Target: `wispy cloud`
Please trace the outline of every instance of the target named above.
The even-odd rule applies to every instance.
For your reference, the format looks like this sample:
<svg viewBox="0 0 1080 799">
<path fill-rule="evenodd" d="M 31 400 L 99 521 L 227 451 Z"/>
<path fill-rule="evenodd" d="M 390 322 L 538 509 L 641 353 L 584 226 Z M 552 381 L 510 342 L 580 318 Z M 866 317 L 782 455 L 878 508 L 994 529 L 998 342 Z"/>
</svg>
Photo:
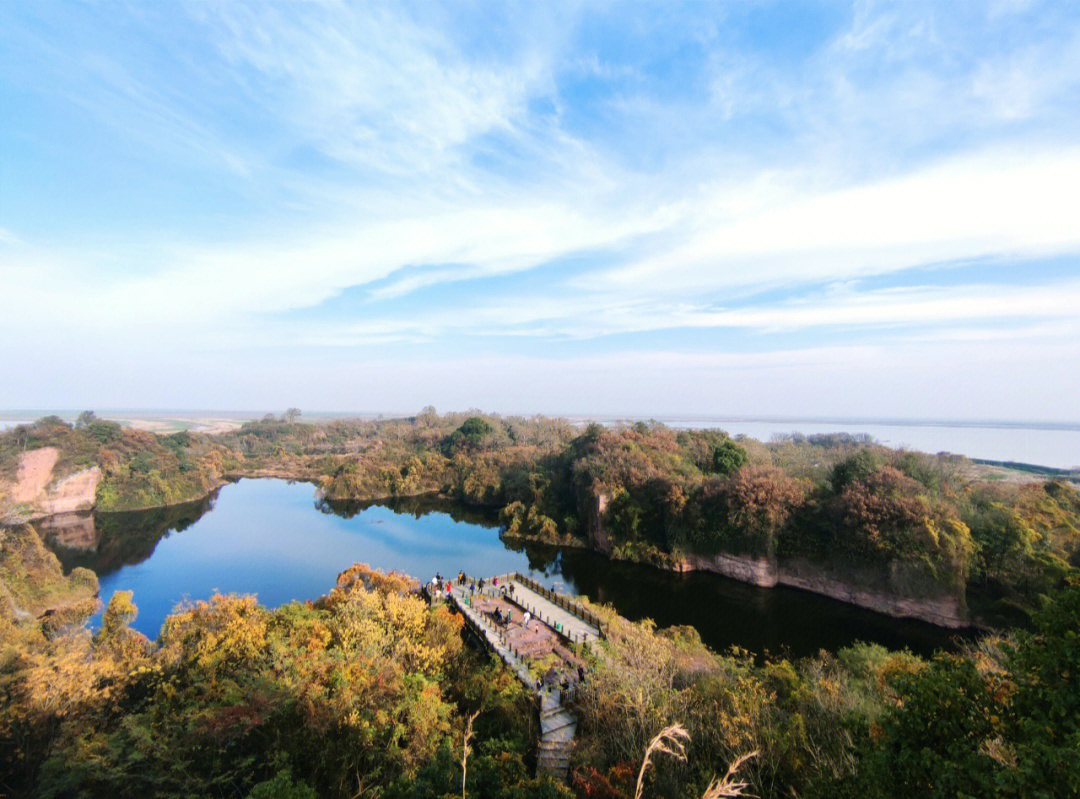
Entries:
<svg viewBox="0 0 1080 799">
<path fill-rule="evenodd" d="M 1022 341 L 1033 364 L 1080 358 L 1080 290 L 1067 264 L 1080 256 L 1080 16 L 1070 4 L 1003 2 L 987 6 L 860 2 L 792 11 L 780 5 L 677 6 L 294 4 L 193 4 L 126 7 L 10 5 L 0 11 L 0 95 L 5 173 L 0 185 L 0 360 L 12 370 L 47 357 L 69 383 L 93 362 L 119 386 L 122 369 L 151 373 L 156 354 L 193 364 L 209 353 L 225 367 L 262 369 L 259 388 L 291 385 L 290 370 L 343 388 L 356 362 L 395 376 L 401 398 L 426 386 L 461 405 L 484 366 L 503 371 L 567 409 L 615 401 L 630 391 L 629 375 L 663 374 L 673 395 L 703 372 L 753 374 L 759 398 L 778 380 L 797 397 L 814 395 L 818 371 L 839 380 L 844 368 L 881 374 L 874 359 L 894 359 L 916 383 L 918 357 L 939 378 L 969 362 L 981 345 L 995 352 L 981 361 L 1002 380 L 1019 361 Z M 968 401 L 958 388 L 945 404 Z"/>
<path fill-rule="evenodd" d="M 994 151 L 956 158 L 930 168 L 868 184 L 818 190 L 796 187 L 795 179 L 745 191 L 728 187 L 704 196 L 691 209 L 693 218 L 688 235 L 676 247 L 598 276 L 582 277 L 581 286 L 617 285 L 645 293 L 694 291 L 789 281 L 810 282 L 995 255 L 1029 258 L 1080 250 L 1080 228 L 1075 224 L 1077 184 L 1080 179 L 1080 148 L 1028 152 Z"/>
<path fill-rule="evenodd" d="M 270 7 L 239 2 L 221 6 L 191 5 L 192 12 L 207 29 L 237 80 L 268 113 L 286 121 L 306 139 L 346 166 L 374 169 L 397 176 L 427 174 L 449 165 L 464 166 L 459 146 L 494 131 L 523 135 L 531 124 L 527 114 L 529 97 L 552 90 L 552 61 L 566 27 L 556 24 L 550 14 L 526 7 L 495 14 L 506 42 L 479 55 L 438 25 L 450 19 L 434 9 L 375 3 L 356 6 L 333 3 Z"/>
</svg>

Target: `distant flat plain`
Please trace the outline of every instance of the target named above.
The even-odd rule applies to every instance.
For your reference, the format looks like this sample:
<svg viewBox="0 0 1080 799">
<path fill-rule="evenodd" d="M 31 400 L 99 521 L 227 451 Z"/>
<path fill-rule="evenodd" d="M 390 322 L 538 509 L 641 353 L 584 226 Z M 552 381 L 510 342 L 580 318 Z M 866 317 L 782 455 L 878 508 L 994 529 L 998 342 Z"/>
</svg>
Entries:
<svg viewBox="0 0 1080 799">
<path fill-rule="evenodd" d="M 709 416 L 591 416 L 576 414 L 565 417 L 579 426 L 593 420 L 606 424 L 651 419 L 678 428 L 717 427 L 734 436 L 744 435 L 766 442 L 775 436 L 796 433 L 807 435 L 835 433 L 867 434 L 886 446 L 911 449 L 932 453 L 949 452 L 977 459 L 1015 462 L 1059 469 L 1080 470 L 1080 422 L 945 420 L 844 419 L 819 419 L 784 417 Z M 106 410 L 97 411 L 98 415 L 134 428 L 165 434 L 186 430 L 207 433 L 221 433 L 239 429 L 244 422 L 262 417 L 264 412 L 161 410 Z M 30 409 L 24 410 L 0 411 L 0 430 L 51 414 L 73 422 L 79 411 Z M 317 422 L 338 418 L 401 418 L 412 414 L 388 412 L 304 412 L 303 420 Z M 987 466 L 981 472 L 998 475 L 998 479 L 1023 479 L 1024 473 Z"/>
</svg>

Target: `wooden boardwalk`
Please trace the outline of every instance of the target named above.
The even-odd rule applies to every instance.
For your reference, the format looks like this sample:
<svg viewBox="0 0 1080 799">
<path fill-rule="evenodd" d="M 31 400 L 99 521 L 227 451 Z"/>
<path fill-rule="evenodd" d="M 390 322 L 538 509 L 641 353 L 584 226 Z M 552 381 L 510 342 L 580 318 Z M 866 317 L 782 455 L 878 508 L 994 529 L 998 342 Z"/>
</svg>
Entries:
<svg viewBox="0 0 1080 799">
<path fill-rule="evenodd" d="M 464 585 L 454 583 L 449 594 L 444 590 L 439 593 L 459 610 L 478 639 L 499 658 L 538 699 L 540 731 L 536 772 L 560 779 L 566 778 L 577 722 L 565 705 L 578 683 L 579 667 L 586 665 L 574 651 L 574 645 L 587 645 L 603 636 L 602 627 L 592 615 L 568 598 L 553 593 L 518 575 L 502 575 L 484 582 L 483 591 L 471 580 Z M 526 612 L 530 617 L 526 626 Z"/>
</svg>

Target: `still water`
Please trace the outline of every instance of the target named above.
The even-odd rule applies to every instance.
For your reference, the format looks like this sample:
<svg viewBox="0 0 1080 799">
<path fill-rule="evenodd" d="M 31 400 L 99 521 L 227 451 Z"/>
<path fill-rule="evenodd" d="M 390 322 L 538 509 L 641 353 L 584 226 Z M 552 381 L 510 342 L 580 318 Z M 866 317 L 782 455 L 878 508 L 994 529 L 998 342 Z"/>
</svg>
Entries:
<svg viewBox="0 0 1080 799">
<path fill-rule="evenodd" d="M 612 562 L 595 553 L 546 547 L 516 547 L 501 540 L 494 516 L 433 499 L 412 500 L 391 505 L 319 502 L 310 484 L 264 479 L 227 484 L 212 498 L 180 507 L 132 513 L 98 514 L 82 526 L 42 531 L 67 570 L 82 565 L 98 572 L 104 604 L 116 590 L 132 590 L 140 613 L 133 626 L 150 637 L 156 637 L 167 614 L 181 601 L 206 599 L 216 591 L 255 594 L 263 604 L 274 607 L 293 600 L 313 599 L 332 589 L 338 574 L 356 561 L 428 580 L 435 572 L 453 575 L 460 569 L 477 576 L 519 571 L 555 588 L 612 605 L 619 613 L 632 619 L 652 618 L 659 626 L 692 625 L 715 650 L 735 645 L 756 653 L 767 651 L 801 656 L 863 640 L 925 653 L 950 644 L 951 633 L 924 623 L 898 620 L 793 589 L 761 589 L 711 574 L 679 575 L 641 565 Z"/>
</svg>

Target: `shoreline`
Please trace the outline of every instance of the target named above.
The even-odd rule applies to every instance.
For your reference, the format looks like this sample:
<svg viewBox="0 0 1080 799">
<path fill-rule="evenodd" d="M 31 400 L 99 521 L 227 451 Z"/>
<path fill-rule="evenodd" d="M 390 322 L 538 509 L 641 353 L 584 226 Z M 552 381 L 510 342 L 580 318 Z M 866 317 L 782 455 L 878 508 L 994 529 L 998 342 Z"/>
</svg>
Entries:
<svg viewBox="0 0 1080 799">
<path fill-rule="evenodd" d="M 940 604 L 941 598 L 925 599 L 892 594 L 855 585 L 830 577 L 824 568 L 814 568 L 816 573 L 809 578 L 792 579 L 786 574 L 773 580 L 762 580 L 754 568 L 742 568 L 743 555 L 720 555 L 722 560 L 740 563 L 735 567 L 727 569 L 703 562 L 717 559 L 703 556 L 668 556 L 658 563 L 656 558 L 638 558 L 617 556 L 589 540 L 565 533 L 553 540 L 518 534 L 507 534 L 503 526 L 499 524 L 499 539 L 513 544 L 545 546 L 594 552 L 613 562 L 634 563 L 673 573 L 704 572 L 771 590 L 779 586 L 810 593 L 897 619 L 915 619 L 944 629 L 961 630 L 979 626 L 956 612 L 942 612 L 940 608 L 924 609 L 923 604 Z M 426 491 L 405 495 L 357 498 L 329 498 L 322 494 L 317 482 L 309 476 L 229 472 L 214 488 L 202 495 L 179 502 L 116 510 L 100 510 L 95 506 L 83 512 L 89 515 L 134 513 L 181 506 L 205 501 L 226 485 L 244 479 L 275 479 L 313 484 L 317 500 L 379 504 L 388 505 L 397 500 L 419 499 L 427 497 L 457 504 L 464 508 L 475 507 L 437 491 Z M 38 522 L 66 514 L 52 514 L 36 517 L 33 521 Z M 476 506 L 490 510 L 493 506 Z"/>
</svg>

